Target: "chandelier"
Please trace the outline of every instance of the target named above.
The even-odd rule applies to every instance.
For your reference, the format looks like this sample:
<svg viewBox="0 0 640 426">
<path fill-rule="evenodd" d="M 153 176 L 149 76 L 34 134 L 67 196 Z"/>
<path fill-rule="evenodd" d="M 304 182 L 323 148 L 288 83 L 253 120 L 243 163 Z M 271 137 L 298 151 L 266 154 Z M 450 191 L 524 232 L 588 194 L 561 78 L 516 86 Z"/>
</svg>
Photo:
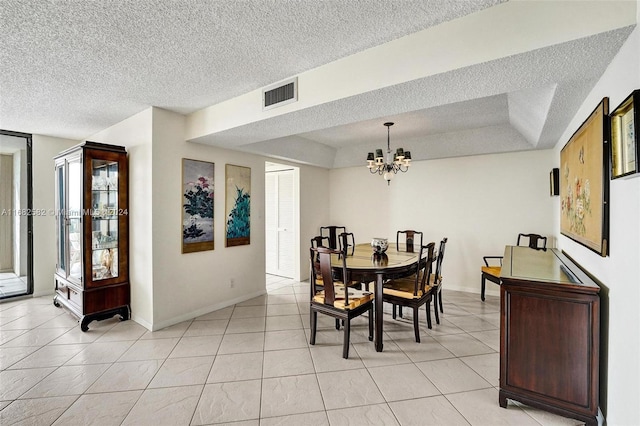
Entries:
<svg viewBox="0 0 640 426">
<path fill-rule="evenodd" d="M 388 122 L 383 124 L 386 126 L 388 131 L 386 161 L 383 155 L 383 149 L 376 149 L 375 157 L 373 152 L 369 152 L 367 158 L 367 166 L 369 169 L 370 173 L 382 175 L 389 185 L 393 175 L 398 173 L 398 171 L 407 172 L 409 168 L 411 160 L 411 153 L 400 148 L 397 149 L 393 156 L 390 149 L 390 126 L 395 124 L 392 122 Z"/>
</svg>

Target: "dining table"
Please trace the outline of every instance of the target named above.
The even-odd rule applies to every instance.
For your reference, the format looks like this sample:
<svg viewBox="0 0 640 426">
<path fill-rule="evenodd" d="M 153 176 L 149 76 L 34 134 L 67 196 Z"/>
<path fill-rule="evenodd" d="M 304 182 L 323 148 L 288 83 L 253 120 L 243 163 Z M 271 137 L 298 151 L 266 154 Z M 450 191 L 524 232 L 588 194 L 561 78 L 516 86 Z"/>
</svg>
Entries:
<svg viewBox="0 0 640 426">
<path fill-rule="evenodd" d="M 383 349 L 383 284 L 385 280 L 404 277 L 415 273 L 420 258 L 420 249 L 417 245 L 413 251 L 407 251 L 407 246 L 403 244 L 389 243 L 387 250 L 381 254 L 376 254 L 370 243 L 360 243 L 347 250 L 346 263 L 346 268 L 352 282 L 368 283 L 374 282 L 375 331 L 374 340 L 376 351 L 380 353 Z M 331 263 L 333 269 L 342 270 L 342 259 L 337 255 L 332 255 Z"/>
</svg>

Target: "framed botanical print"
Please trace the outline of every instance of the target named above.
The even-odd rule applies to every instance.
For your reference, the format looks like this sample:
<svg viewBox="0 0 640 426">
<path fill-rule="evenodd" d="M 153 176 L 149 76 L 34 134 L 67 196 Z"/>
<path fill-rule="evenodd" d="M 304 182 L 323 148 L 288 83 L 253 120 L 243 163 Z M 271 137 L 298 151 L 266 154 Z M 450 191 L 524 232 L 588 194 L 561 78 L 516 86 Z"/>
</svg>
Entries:
<svg viewBox="0 0 640 426">
<path fill-rule="evenodd" d="M 225 201 L 226 223 L 226 247 L 245 245 L 250 245 L 250 218 L 251 196 L 251 168 L 227 164 L 225 171 Z"/>
<path fill-rule="evenodd" d="M 635 90 L 615 109 L 611 115 L 611 178 L 614 179 L 632 175 L 638 173 L 640 160 L 639 144 L 638 144 L 640 124 L 638 108 L 640 108 L 640 90 Z"/>
<path fill-rule="evenodd" d="M 182 159 L 182 253 L 189 253 L 214 249 L 214 163 L 188 159 Z"/>
<path fill-rule="evenodd" d="M 561 218 L 560 224 L 561 233 L 603 256 L 608 256 L 609 220 L 609 162 L 607 142 L 610 136 L 608 109 L 608 98 L 604 98 L 592 113 L 572 136 L 560 152 L 560 176 Z"/>
</svg>

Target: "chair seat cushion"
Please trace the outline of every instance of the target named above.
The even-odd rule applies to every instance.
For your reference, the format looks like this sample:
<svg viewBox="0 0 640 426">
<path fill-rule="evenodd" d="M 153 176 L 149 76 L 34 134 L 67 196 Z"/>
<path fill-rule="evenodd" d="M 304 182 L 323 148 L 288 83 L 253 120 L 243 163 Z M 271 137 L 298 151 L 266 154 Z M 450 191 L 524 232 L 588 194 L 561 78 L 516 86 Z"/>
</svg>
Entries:
<svg viewBox="0 0 640 426">
<path fill-rule="evenodd" d="M 501 273 L 501 267 L 496 267 L 492 266 L 492 267 L 483 266 L 481 269 L 482 273 L 486 274 L 499 278 Z"/>
<path fill-rule="evenodd" d="M 340 286 L 336 285 L 335 289 L 336 291 L 336 299 L 333 304 L 334 307 L 339 309 L 350 310 L 354 309 L 374 299 L 374 294 L 370 292 L 364 291 L 349 287 L 348 300 L 348 306 L 345 302 L 344 285 Z M 324 290 L 314 294 L 313 302 L 321 304 L 325 304 L 325 295 Z"/>
<path fill-rule="evenodd" d="M 431 286 L 435 286 L 436 285 L 435 280 L 435 275 L 431 275 L 429 278 L 429 283 Z M 440 276 L 438 280 L 437 286 L 438 285 L 440 285 L 442 281 L 442 276 Z"/>
<path fill-rule="evenodd" d="M 324 282 L 322 277 L 320 276 L 319 275 L 316 279 L 316 286 L 323 287 L 324 287 Z M 334 285 L 340 287 L 344 287 L 344 284 L 341 282 L 334 282 Z"/>
<path fill-rule="evenodd" d="M 383 284 L 383 294 L 395 296 L 410 299 L 416 298 L 420 298 L 431 290 L 433 288 L 431 286 L 427 286 L 426 289 L 419 289 L 417 295 L 414 295 L 415 275 L 414 278 L 409 277 L 400 279 L 392 280 L 387 283 Z"/>
</svg>

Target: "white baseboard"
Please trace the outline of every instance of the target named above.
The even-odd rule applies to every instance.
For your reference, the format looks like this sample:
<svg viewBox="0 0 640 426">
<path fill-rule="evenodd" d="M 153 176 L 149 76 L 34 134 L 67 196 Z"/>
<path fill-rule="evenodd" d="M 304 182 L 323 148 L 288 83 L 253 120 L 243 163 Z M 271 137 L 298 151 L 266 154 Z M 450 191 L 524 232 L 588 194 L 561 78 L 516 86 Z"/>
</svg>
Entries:
<svg viewBox="0 0 640 426">
<path fill-rule="evenodd" d="M 449 290 L 458 291 L 480 295 L 481 289 L 479 284 L 477 288 L 473 287 L 463 286 L 453 284 L 445 282 L 443 286 L 444 290 Z M 487 282 L 485 290 L 485 296 L 493 296 L 500 297 L 500 287 L 492 282 Z"/>
<path fill-rule="evenodd" d="M 140 321 L 136 319 L 135 315 L 131 315 L 133 320 L 151 331 L 155 331 L 204 315 L 214 311 L 222 309 L 260 296 L 266 294 L 266 288 L 259 291 L 241 296 L 237 298 L 229 300 L 193 311 L 182 315 L 153 324 L 149 324 L 144 321 Z"/>
</svg>

